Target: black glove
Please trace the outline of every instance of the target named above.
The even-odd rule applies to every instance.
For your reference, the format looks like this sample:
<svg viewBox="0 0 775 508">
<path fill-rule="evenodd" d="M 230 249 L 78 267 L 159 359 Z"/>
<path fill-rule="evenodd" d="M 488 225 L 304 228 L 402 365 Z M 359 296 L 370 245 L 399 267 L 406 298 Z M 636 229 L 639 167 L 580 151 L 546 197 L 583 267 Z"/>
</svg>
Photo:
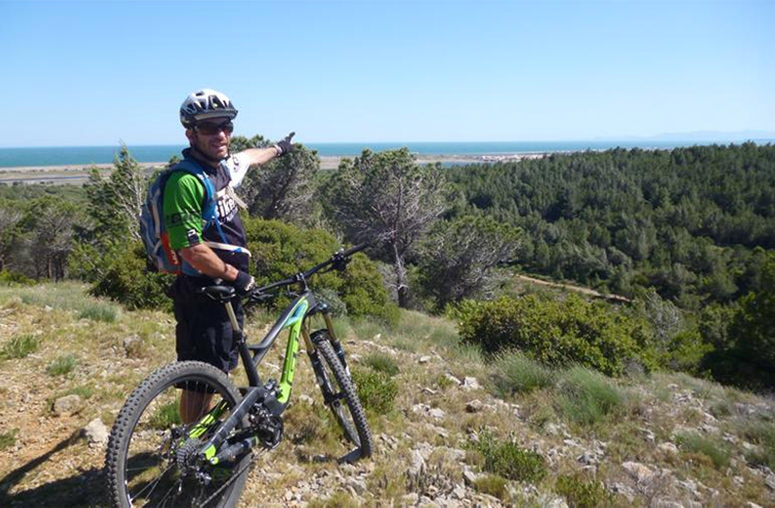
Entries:
<svg viewBox="0 0 775 508">
<path fill-rule="evenodd" d="M 253 277 L 248 273 L 243 271 L 239 271 L 237 277 L 232 284 L 235 289 L 239 295 L 244 295 L 248 293 L 256 287 L 255 281 Z"/>
<path fill-rule="evenodd" d="M 291 152 L 294 148 L 291 140 L 295 134 L 295 132 L 292 132 L 282 140 L 277 143 L 273 147 L 278 150 L 278 156 L 281 156 Z"/>
</svg>

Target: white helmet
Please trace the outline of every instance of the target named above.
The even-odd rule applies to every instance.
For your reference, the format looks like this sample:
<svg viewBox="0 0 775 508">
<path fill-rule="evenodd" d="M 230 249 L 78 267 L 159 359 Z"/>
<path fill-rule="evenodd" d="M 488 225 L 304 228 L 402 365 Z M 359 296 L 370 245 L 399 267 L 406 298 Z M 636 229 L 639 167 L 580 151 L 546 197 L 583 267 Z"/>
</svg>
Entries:
<svg viewBox="0 0 775 508">
<path fill-rule="evenodd" d="M 223 93 L 210 89 L 203 89 L 192 93 L 185 99 L 180 108 L 180 119 L 183 126 L 187 128 L 191 128 L 198 122 L 209 118 L 220 117 L 227 117 L 230 119 L 236 118 L 238 112 L 234 107 L 229 98 Z"/>
</svg>

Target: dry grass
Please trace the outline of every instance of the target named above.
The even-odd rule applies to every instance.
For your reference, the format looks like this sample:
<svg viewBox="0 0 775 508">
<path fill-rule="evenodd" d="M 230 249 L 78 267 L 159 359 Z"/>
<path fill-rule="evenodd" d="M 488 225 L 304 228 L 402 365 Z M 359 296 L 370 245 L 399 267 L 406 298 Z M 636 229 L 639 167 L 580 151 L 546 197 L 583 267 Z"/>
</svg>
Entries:
<svg viewBox="0 0 775 508">
<path fill-rule="evenodd" d="M 751 501 L 763 506 L 775 504 L 773 493 L 763 482 L 762 466 L 775 467 L 775 405 L 772 400 L 680 374 L 653 374 L 642 379 L 613 381 L 583 370 L 552 371 L 514 354 L 491 362 L 472 347 L 460 347 L 452 321 L 404 311 L 400 323 L 391 330 L 370 321 L 336 321 L 353 369 L 385 373 L 398 387 L 392 411 L 369 413 L 375 444 L 374 457 L 347 467 L 332 460 L 341 449 L 337 431 L 323 404 L 304 351 L 299 356 L 291 404 L 285 416 L 285 439 L 278 448 L 261 456 L 246 488 L 242 505 L 382 506 L 415 504 L 424 495 L 432 499 L 465 484 L 471 503 L 540 506 L 562 497 L 571 505 L 606 498 L 613 484 L 628 486 L 634 498 L 631 504 L 644 506 L 663 498 L 682 503 L 738 505 Z M 34 337 L 38 348 L 17 359 L 0 361 L 5 383 L 0 388 L 0 410 L 5 410 L 0 436 L 0 479 L 27 465 L 31 472 L 3 487 L 19 501 L 26 490 L 67 502 L 100 486 L 88 475 L 102 467 L 102 450 L 91 448 L 76 436 L 89 421 L 99 416 L 109 426 L 129 392 L 152 370 L 174 358 L 174 322 L 170 315 L 159 312 L 125 312 L 109 302 L 84 296 L 82 286 L 49 284 L 30 288 L 0 289 L 0 347 L 18 337 Z M 535 452 L 546 460 L 544 478 L 534 478 L 531 484 L 486 471 L 483 454 L 463 451 L 483 429 L 522 452 Z M 87 402 L 77 415 L 54 416 L 50 409 L 56 397 L 75 392 Z M 261 371 L 262 378 L 278 378 L 284 352 L 281 344 L 267 356 Z M 639 482 L 621 468 L 625 461 L 638 461 L 654 471 L 671 471 Z M 271 317 L 265 313 L 249 318 L 249 330 L 255 339 Z M 424 454 L 424 467 L 410 473 L 408 466 L 418 453 Z M 693 442 L 682 436 L 686 429 L 698 430 L 700 439 Z M 479 475 L 471 485 L 462 479 L 464 469 Z M 460 386 L 465 377 L 477 379 L 480 388 Z M 696 488 L 696 495 L 681 485 L 691 480 Z M 232 376 L 237 384 L 244 383 L 243 371 Z M 712 450 L 723 447 L 724 455 L 715 457 Z M 587 452 L 590 466 L 578 460 Z M 584 467 L 595 472 L 579 475 Z"/>
</svg>

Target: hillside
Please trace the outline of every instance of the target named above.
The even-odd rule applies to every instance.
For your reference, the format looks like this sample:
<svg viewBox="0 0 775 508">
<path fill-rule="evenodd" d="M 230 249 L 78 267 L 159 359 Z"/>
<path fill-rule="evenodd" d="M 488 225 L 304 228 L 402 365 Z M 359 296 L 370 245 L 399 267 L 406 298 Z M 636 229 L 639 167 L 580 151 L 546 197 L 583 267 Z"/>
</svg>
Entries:
<svg viewBox="0 0 775 508">
<path fill-rule="evenodd" d="M 261 456 L 248 482 L 241 506 L 272 505 L 354 506 L 375 505 L 499 506 L 504 505 L 569 506 L 774 506 L 775 494 L 775 400 L 678 374 L 638 374 L 617 381 L 600 378 L 583 369 L 555 372 L 531 389 L 523 377 L 547 372 L 517 356 L 487 363 L 474 349 L 459 346 L 454 322 L 404 311 L 400 324 L 391 331 L 372 323 L 341 321 L 341 332 L 354 369 L 370 370 L 392 358 L 399 371 L 392 378 L 400 390 L 391 412 L 369 414 L 377 450 L 373 458 L 350 466 L 320 460 L 312 408 L 322 403 L 307 363 L 302 361 L 295 378 L 293 404 L 286 414 L 285 439 L 278 448 Z M 174 358 L 172 316 L 159 312 L 128 312 L 111 303 L 85 296 L 83 285 L 51 284 L 27 288 L 0 288 L 0 411 L 0 506 L 99 506 L 104 445 L 100 422 L 109 428 L 128 393 L 150 371 Z M 495 449 L 506 450 L 507 461 L 534 461 L 532 480 L 510 480 L 490 453 Z M 272 377 L 281 362 L 282 346 L 268 356 L 263 374 Z M 612 396 L 603 415 L 594 411 L 601 394 Z M 257 315 L 249 328 L 256 336 L 264 321 Z M 512 447 L 483 446 L 487 443 L 508 444 Z"/>
</svg>

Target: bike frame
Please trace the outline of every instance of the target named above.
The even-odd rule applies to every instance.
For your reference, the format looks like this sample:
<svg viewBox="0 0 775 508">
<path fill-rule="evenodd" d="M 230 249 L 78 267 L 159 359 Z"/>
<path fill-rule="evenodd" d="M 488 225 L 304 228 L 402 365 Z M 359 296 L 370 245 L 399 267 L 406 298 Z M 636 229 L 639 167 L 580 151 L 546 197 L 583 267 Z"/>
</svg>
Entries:
<svg viewBox="0 0 775 508">
<path fill-rule="evenodd" d="M 300 346 L 302 339 L 312 362 L 315 358 L 316 345 L 309 332 L 309 318 L 318 313 L 322 314 L 329 336 L 334 343 L 339 344 L 334 334 L 333 325 L 327 305 L 318 303 L 310 291 L 306 291 L 300 295 L 286 308 L 270 330 L 258 344 L 252 345 L 248 344 L 244 333 L 239 324 L 230 301 L 224 303 L 235 334 L 242 363 L 246 371 L 249 383 L 242 400 L 223 423 L 215 434 L 201 449 L 204 456 L 212 465 L 217 464 L 223 460 L 222 454 L 216 454 L 228 435 L 239 423 L 257 401 L 262 400 L 275 416 L 281 415 L 289 403 Z M 263 386 L 257 370 L 259 364 L 284 330 L 288 330 L 288 338 L 282 371 L 276 398 L 272 399 Z M 188 433 L 189 438 L 199 438 L 207 427 L 218 419 L 224 408 L 218 406 L 206 415 Z M 245 446 L 253 446 L 256 438 L 249 438 Z"/>
<path fill-rule="evenodd" d="M 248 380 L 242 399 L 232 411 L 231 415 L 220 425 L 215 433 L 200 449 L 200 454 L 213 465 L 232 458 L 243 450 L 256 445 L 258 437 L 251 436 L 222 450 L 220 448 L 232 431 L 242 422 L 256 403 L 261 402 L 274 416 L 279 417 L 287 406 L 290 398 L 301 338 L 314 368 L 318 361 L 316 339 L 310 334 L 309 319 L 317 313 L 322 314 L 328 335 L 345 369 L 349 373 L 340 344 L 335 335 L 328 307 L 325 303 L 317 301 L 307 285 L 307 279 L 324 268 L 340 263 L 342 270 L 349 256 L 365 248 L 365 244 L 344 251 L 339 251 L 332 258 L 290 278 L 254 290 L 260 294 L 267 291 L 296 284 L 301 285 L 301 292 L 283 312 L 270 330 L 258 344 L 250 345 L 237 319 L 231 300 L 235 297 L 233 290 L 223 292 L 223 286 L 213 292 L 213 297 L 224 304 L 232 326 L 241 361 L 245 369 Z M 276 390 L 265 387 L 261 382 L 257 367 L 277 339 L 280 333 L 288 329 L 288 341 L 279 385 Z M 220 403 L 197 422 L 187 434 L 189 438 L 195 439 L 201 437 L 212 423 L 216 423 L 226 408 Z M 318 379 L 318 383 L 323 383 L 323 379 Z"/>
</svg>

